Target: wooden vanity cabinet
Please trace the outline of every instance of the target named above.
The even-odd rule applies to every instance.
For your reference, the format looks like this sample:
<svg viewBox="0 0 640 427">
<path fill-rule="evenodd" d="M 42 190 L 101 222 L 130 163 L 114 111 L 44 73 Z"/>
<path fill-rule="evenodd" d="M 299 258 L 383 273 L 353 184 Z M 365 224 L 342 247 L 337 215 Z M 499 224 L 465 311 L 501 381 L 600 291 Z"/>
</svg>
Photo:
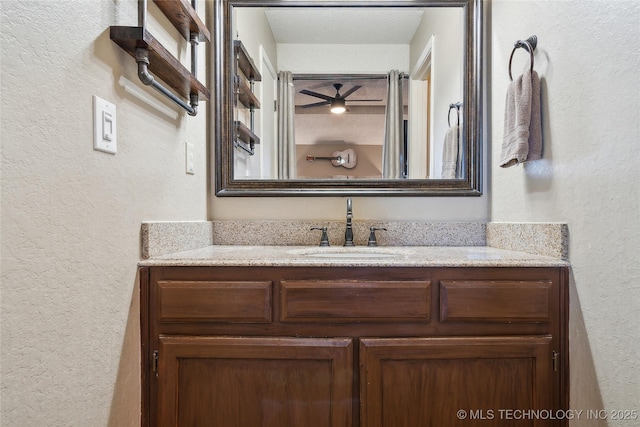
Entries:
<svg viewBox="0 0 640 427">
<path fill-rule="evenodd" d="M 330 267 L 144 267 L 140 269 L 141 287 L 142 378 L 143 426 L 387 427 L 392 426 L 566 426 L 566 420 L 557 419 L 557 410 L 568 408 L 567 271 L 565 267 L 514 268 L 510 267 Z"/>
</svg>

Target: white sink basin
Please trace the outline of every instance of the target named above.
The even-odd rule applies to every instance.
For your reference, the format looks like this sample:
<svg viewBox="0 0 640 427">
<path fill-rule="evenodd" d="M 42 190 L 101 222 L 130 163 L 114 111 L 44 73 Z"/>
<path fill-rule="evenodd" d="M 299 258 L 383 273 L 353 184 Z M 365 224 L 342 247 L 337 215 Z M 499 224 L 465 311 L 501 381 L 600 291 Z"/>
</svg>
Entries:
<svg viewBox="0 0 640 427">
<path fill-rule="evenodd" d="M 408 253 L 406 249 L 401 250 L 386 248 L 358 246 L 360 247 L 317 247 L 292 250 L 288 252 L 293 255 L 297 255 L 306 257 L 319 258 L 362 259 L 389 258 L 400 257 Z"/>
<path fill-rule="evenodd" d="M 326 253 L 316 253 L 304 254 L 308 257 L 325 258 L 380 258 L 397 257 L 399 254 L 383 253 L 364 253 L 360 252 L 354 253 L 332 252 Z"/>
</svg>

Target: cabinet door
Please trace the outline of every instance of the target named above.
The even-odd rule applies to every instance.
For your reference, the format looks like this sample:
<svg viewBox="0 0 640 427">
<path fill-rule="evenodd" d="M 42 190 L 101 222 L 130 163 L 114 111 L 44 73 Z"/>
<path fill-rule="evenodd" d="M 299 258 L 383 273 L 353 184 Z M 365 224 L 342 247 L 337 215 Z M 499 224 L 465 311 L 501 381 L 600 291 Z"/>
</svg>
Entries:
<svg viewBox="0 0 640 427">
<path fill-rule="evenodd" d="M 437 427 L 461 425 L 466 426 L 544 426 L 553 425 L 547 412 L 532 412 L 537 409 L 553 412 L 552 399 L 552 386 L 553 382 L 551 336 L 533 337 L 485 337 L 362 339 L 360 347 L 361 404 L 361 425 L 368 427 Z"/>
<path fill-rule="evenodd" d="M 289 426 L 348 427 L 352 422 L 353 369 L 352 339 L 212 337 L 161 336 L 158 367 L 158 418 L 153 425 L 168 426 L 282 427 Z"/>
</svg>

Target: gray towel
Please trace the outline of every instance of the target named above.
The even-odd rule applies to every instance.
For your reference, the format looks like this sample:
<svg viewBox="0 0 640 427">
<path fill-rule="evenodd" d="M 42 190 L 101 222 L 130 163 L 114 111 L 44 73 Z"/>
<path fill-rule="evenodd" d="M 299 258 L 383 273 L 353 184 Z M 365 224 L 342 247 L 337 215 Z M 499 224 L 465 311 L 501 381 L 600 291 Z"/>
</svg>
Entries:
<svg viewBox="0 0 640 427">
<path fill-rule="evenodd" d="M 540 93 L 540 79 L 535 71 L 528 70 L 511 83 L 507 91 L 505 110 L 504 134 L 500 167 L 509 167 L 528 160 L 540 159 L 542 155 L 542 135 Z"/>
<path fill-rule="evenodd" d="M 458 162 L 459 140 L 459 125 L 454 125 L 447 130 L 443 147 L 442 174 L 442 179 L 456 179 L 456 174 Z"/>
</svg>

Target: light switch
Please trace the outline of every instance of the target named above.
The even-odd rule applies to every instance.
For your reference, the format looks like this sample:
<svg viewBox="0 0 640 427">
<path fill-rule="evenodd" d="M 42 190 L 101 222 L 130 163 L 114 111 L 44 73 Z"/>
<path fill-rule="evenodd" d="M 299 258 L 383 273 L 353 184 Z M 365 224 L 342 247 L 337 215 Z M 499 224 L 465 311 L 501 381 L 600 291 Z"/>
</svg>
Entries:
<svg viewBox="0 0 640 427">
<path fill-rule="evenodd" d="M 108 102 L 94 95 L 93 98 L 93 113 L 94 141 L 94 149 L 112 154 L 116 154 L 117 148 L 116 108 L 114 104 Z"/>
<path fill-rule="evenodd" d="M 111 141 L 113 140 L 113 119 L 111 114 L 107 111 L 103 111 L 102 114 L 103 137 L 104 140 Z"/>
</svg>

